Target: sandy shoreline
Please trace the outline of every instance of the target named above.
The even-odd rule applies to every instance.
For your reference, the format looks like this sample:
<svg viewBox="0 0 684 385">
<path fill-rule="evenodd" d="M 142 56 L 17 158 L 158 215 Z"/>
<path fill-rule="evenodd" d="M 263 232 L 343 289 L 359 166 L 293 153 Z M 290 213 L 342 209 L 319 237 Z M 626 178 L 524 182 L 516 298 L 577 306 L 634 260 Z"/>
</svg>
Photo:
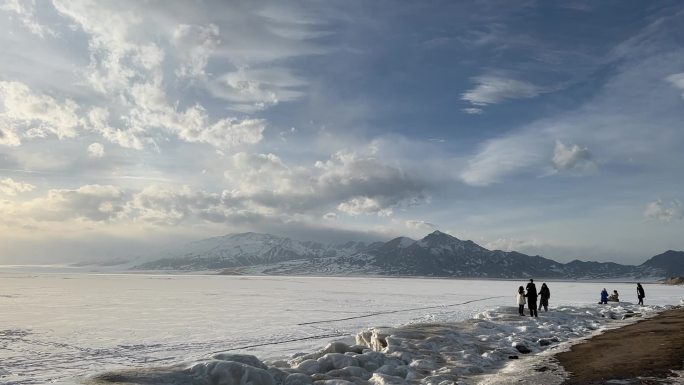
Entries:
<svg viewBox="0 0 684 385">
<path fill-rule="evenodd" d="M 684 383 L 684 378 L 674 375 L 673 370 L 684 371 L 684 307 L 665 311 L 658 315 L 620 328 L 610 330 L 571 347 L 569 351 L 556 354 L 555 358 L 564 369 L 572 375 L 565 381 L 563 385 L 580 385 L 605 384 L 612 380 L 625 380 L 611 383 L 633 384 Z"/>
</svg>

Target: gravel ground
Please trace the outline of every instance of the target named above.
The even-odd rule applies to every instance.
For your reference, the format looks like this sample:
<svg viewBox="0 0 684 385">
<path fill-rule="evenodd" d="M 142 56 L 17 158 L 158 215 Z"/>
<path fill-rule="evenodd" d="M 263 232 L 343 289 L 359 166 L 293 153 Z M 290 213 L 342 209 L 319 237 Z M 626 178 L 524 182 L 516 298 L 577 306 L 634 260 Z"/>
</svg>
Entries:
<svg viewBox="0 0 684 385">
<path fill-rule="evenodd" d="M 571 377 L 562 384 L 567 385 L 622 384 L 684 384 L 684 377 L 681 377 L 684 372 L 684 307 L 674 309 L 666 311 L 654 317 L 617 329 L 611 330 L 572 347 L 570 351 L 557 354 L 556 358 L 566 371 L 572 373 Z"/>
</svg>

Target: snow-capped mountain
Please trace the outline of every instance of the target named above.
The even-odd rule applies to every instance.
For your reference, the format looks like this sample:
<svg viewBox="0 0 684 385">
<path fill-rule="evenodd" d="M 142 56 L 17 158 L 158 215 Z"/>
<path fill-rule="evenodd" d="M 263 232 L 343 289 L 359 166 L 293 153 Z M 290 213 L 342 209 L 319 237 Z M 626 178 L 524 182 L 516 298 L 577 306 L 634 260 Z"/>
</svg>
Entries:
<svg viewBox="0 0 684 385">
<path fill-rule="evenodd" d="M 513 251 L 489 250 L 469 240 L 461 240 L 438 230 L 419 240 L 401 237 L 385 242 L 377 242 L 367 245 L 361 242 L 351 242 L 336 246 L 313 242 L 303 242 L 266 234 L 247 233 L 230 235 L 194 242 L 164 254 L 160 259 L 136 267 L 142 269 L 200 270 L 229 268 L 235 272 L 253 274 L 292 275 L 369 275 L 509 278 L 533 277 L 556 278 L 582 278 L 586 279 L 664 277 L 665 270 L 657 266 L 633 266 L 611 263 L 575 261 L 565 264 L 538 256 L 531 256 Z"/>
<path fill-rule="evenodd" d="M 269 264 L 279 262 L 301 259 L 308 259 L 336 257 L 353 254 L 367 247 L 364 242 L 349 242 L 341 245 L 333 246 L 315 242 L 305 242 L 263 234 L 249 232 L 210 238 L 189 243 L 177 248 L 160 253 L 151 261 L 135 267 L 139 269 L 148 269 L 199 270 L 229 268 Z"/>
</svg>

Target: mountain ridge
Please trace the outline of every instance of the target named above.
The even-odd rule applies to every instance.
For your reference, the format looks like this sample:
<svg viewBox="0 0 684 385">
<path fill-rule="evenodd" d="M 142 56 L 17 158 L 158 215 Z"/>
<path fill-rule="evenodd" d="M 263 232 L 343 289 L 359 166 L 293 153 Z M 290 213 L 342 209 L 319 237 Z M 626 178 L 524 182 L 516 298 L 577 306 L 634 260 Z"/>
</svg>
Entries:
<svg viewBox="0 0 684 385">
<path fill-rule="evenodd" d="M 133 267 L 140 270 L 212 270 L 229 269 L 238 273 L 278 275 L 353 275 L 502 278 L 541 277 L 547 278 L 580 279 L 631 278 L 638 279 L 664 277 L 668 272 L 677 271 L 676 258 L 673 266 L 672 257 L 652 258 L 640 265 L 624 265 L 613 262 L 575 261 L 561 263 L 538 255 L 532 256 L 514 251 L 489 250 L 470 240 L 462 240 L 441 231 L 435 231 L 418 240 L 400 236 L 385 242 L 347 242 L 343 244 L 333 245 L 310 241 L 300 241 L 289 238 L 251 232 L 231 234 L 199 240 L 159 254 L 155 260 Z"/>
<path fill-rule="evenodd" d="M 667 250 L 667 251 L 652 257 L 639 266 L 645 266 L 664 269 L 667 277 L 684 276 L 684 251 Z"/>
</svg>

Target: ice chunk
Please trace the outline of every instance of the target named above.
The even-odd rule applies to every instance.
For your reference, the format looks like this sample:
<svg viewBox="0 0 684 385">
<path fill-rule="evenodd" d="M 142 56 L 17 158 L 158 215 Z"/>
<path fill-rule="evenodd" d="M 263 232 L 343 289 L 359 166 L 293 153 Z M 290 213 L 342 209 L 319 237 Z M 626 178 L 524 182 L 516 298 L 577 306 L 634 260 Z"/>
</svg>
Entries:
<svg viewBox="0 0 684 385">
<path fill-rule="evenodd" d="M 313 381 L 310 376 L 307 375 L 302 373 L 294 373 L 285 378 L 283 385 L 310 385 L 314 382 Z"/>
<path fill-rule="evenodd" d="M 379 368 L 376 372 L 377 373 L 383 374 L 394 377 L 398 377 L 405 378 L 408 373 L 408 366 L 404 365 L 398 365 L 386 364 Z"/>
<path fill-rule="evenodd" d="M 426 385 L 451 385 L 456 384 L 456 376 L 446 375 L 441 374 L 439 375 L 429 376 L 423 379 L 421 382 Z"/>
<path fill-rule="evenodd" d="M 369 380 L 370 383 L 374 385 L 404 385 L 407 383 L 403 378 L 386 374 L 378 373 L 374 373 L 372 377 Z"/>
<path fill-rule="evenodd" d="M 351 366 L 359 366 L 358 360 L 355 357 L 351 357 L 343 354 L 337 353 L 329 353 L 318 359 L 318 363 L 320 364 L 320 368 L 322 372 L 326 372 L 335 369 L 340 369 Z"/>
<path fill-rule="evenodd" d="M 312 374 L 321 372 L 321 366 L 318 361 L 312 359 L 308 359 L 299 363 L 295 368 L 307 374 Z"/>
<path fill-rule="evenodd" d="M 380 367 L 385 363 L 386 356 L 380 352 L 371 351 L 355 356 L 355 357 L 359 363 L 359 365 L 369 371 L 374 371 Z"/>
<path fill-rule="evenodd" d="M 313 352 L 315 353 L 303 354 L 298 354 L 294 356 L 292 360 L 288 361 L 294 368 L 302 362 L 308 360 L 316 360 L 324 355 L 324 353 L 320 352 Z"/>
<path fill-rule="evenodd" d="M 189 369 L 190 373 L 196 376 L 205 377 L 210 384 L 233 385 L 245 384 L 260 385 L 275 385 L 274 379 L 268 371 L 248 365 L 237 362 L 229 361 L 211 361 L 196 364 Z"/>
<path fill-rule="evenodd" d="M 356 383 L 345 380 L 337 379 L 332 379 L 328 380 L 324 380 L 316 381 L 315 380 L 314 385 L 356 385 L 354 384 Z"/>
<path fill-rule="evenodd" d="M 362 353 L 363 346 L 356 345 L 350 346 L 345 343 L 338 341 L 327 344 L 328 345 L 320 352 L 324 354 L 331 353 L 345 353 L 349 352 L 358 353 Z"/>
<path fill-rule="evenodd" d="M 436 369 L 436 364 L 433 360 L 429 359 L 419 359 L 411 362 L 409 366 L 413 369 L 418 370 L 424 371 L 428 371 Z"/>
<path fill-rule="evenodd" d="M 368 371 L 360 367 L 353 366 L 349 366 L 342 369 L 335 369 L 330 371 L 326 373 L 328 376 L 340 378 L 347 378 L 354 377 L 361 378 L 365 380 L 370 379 L 371 375 Z"/>
<path fill-rule="evenodd" d="M 356 343 L 359 345 L 367 346 L 376 351 L 380 351 L 387 347 L 387 343 L 386 338 L 391 335 L 394 329 L 392 328 L 382 327 L 380 328 L 375 328 L 369 331 L 365 331 L 357 334 L 356 339 Z"/>
<path fill-rule="evenodd" d="M 290 366 L 287 361 L 283 360 L 278 360 L 271 363 L 272 366 L 278 368 L 289 368 Z"/>
<path fill-rule="evenodd" d="M 238 385 L 242 384 L 261 385 L 276 385 L 273 377 L 266 370 L 236 362 L 214 360 L 197 363 L 189 368 L 179 365 L 170 367 L 150 369 L 136 369 L 117 372 L 105 373 L 91 378 L 88 383 L 93 384 L 119 383 L 149 385 L 154 384 L 177 385 L 219 385 Z"/>
<path fill-rule="evenodd" d="M 274 367 L 272 367 L 267 369 L 268 373 L 273 377 L 276 384 L 277 385 L 279 385 L 283 383 L 285 379 L 286 378 L 291 374 L 289 373 Z"/>
<path fill-rule="evenodd" d="M 223 353 L 219 353 L 212 356 L 213 359 L 223 361 L 228 361 L 237 362 L 254 367 L 262 369 L 267 369 L 267 366 L 263 363 L 256 357 L 252 355 L 240 354 Z"/>
</svg>

